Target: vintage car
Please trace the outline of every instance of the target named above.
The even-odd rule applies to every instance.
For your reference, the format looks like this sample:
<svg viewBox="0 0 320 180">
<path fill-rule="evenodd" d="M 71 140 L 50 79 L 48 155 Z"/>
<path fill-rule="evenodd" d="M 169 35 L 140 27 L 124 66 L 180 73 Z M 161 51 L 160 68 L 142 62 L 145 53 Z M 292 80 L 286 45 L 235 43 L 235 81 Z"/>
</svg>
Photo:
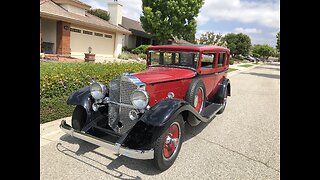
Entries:
<svg viewBox="0 0 320 180">
<path fill-rule="evenodd" d="M 231 86 L 227 75 L 230 58 L 229 49 L 217 46 L 191 45 L 160 45 L 147 48 L 147 65 L 146 70 L 136 73 L 125 73 L 114 79 L 107 85 L 93 81 L 90 86 L 80 89 L 69 97 L 67 101 L 68 105 L 76 105 L 72 115 L 71 126 L 62 121 L 60 127 L 67 134 L 99 146 L 107 148 L 118 154 L 137 159 L 153 159 L 156 167 L 163 171 L 169 168 L 175 161 L 179 153 L 185 134 L 184 130 L 186 123 L 190 126 L 195 126 L 202 122 L 207 122 L 214 118 L 216 114 L 221 114 L 226 107 L 227 97 L 231 95 Z"/>
</svg>

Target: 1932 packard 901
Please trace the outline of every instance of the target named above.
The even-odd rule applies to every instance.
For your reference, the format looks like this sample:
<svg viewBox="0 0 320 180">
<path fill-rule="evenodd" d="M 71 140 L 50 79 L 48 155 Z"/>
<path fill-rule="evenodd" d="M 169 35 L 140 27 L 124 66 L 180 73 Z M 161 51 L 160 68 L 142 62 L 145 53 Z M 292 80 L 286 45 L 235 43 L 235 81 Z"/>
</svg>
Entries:
<svg viewBox="0 0 320 180">
<path fill-rule="evenodd" d="M 96 145 L 110 149 L 118 154 L 137 159 L 153 159 L 155 166 L 162 171 L 167 169 L 173 164 L 177 157 L 183 142 L 185 123 L 195 126 L 202 122 L 208 122 L 217 114 L 221 114 L 226 107 L 227 97 L 231 95 L 231 86 L 227 74 L 230 58 L 230 52 L 227 48 L 216 46 L 190 45 L 160 45 L 147 48 L 147 65 L 146 70 L 136 73 L 125 73 L 111 81 L 108 86 L 94 81 L 90 85 L 79 90 L 68 98 L 67 103 L 76 106 L 72 115 L 71 126 L 62 121 L 60 127 L 65 133 Z"/>
</svg>

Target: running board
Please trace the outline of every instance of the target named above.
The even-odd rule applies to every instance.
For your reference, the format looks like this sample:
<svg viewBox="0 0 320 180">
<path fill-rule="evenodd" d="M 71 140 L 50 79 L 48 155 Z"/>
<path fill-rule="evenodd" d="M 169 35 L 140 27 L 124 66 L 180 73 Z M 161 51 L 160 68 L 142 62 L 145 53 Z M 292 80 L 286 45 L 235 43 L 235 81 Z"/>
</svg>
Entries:
<svg viewBox="0 0 320 180">
<path fill-rule="evenodd" d="M 208 106 L 204 109 L 203 110 L 203 111 L 199 114 L 203 117 L 207 119 L 208 119 L 208 121 L 212 119 L 223 106 L 224 105 L 220 104 L 212 103 L 212 104 Z"/>
</svg>

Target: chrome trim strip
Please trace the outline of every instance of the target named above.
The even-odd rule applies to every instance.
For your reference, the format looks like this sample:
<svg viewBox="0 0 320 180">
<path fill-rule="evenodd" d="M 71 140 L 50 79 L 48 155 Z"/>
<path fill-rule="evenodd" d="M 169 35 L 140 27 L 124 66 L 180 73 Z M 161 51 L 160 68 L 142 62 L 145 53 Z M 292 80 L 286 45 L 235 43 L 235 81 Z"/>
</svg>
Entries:
<svg viewBox="0 0 320 180">
<path fill-rule="evenodd" d="M 136 84 L 139 89 L 141 86 L 145 86 L 146 84 L 141 81 L 140 79 L 135 76 L 125 73 L 124 72 L 123 76 L 130 80 L 132 83 Z"/>
<path fill-rule="evenodd" d="M 72 127 L 67 124 L 65 120 L 62 120 L 60 126 L 61 130 L 67 134 L 71 135 L 72 136 L 83 140 L 88 142 L 105 148 L 115 152 L 115 153 L 123 155 L 131 158 L 138 159 L 153 159 L 154 157 L 154 151 L 153 149 L 147 150 L 139 150 L 131 149 L 124 147 L 117 143 L 112 143 L 103 139 L 99 138 L 96 137 L 86 133 L 81 132 L 72 128 Z"/>
<path fill-rule="evenodd" d="M 127 107 L 135 109 L 138 109 L 133 105 L 125 104 L 112 101 L 111 101 L 108 99 L 107 98 L 104 102 L 104 103 L 108 103 L 115 104 L 121 106 Z"/>
</svg>

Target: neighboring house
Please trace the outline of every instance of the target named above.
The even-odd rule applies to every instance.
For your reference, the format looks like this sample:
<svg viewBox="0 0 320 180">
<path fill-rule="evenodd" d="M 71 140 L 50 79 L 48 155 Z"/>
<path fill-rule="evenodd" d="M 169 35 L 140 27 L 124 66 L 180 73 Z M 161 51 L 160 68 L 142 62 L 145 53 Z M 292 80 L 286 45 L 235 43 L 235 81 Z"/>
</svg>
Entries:
<svg viewBox="0 0 320 180">
<path fill-rule="evenodd" d="M 86 12 L 91 6 L 81 2 L 78 0 L 40 0 L 40 51 L 49 54 L 55 54 L 80 58 L 84 59 L 84 53 L 88 53 L 88 47 L 92 47 L 92 53 L 96 54 L 96 61 L 102 60 L 106 58 L 116 58 L 121 53 L 124 36 L 132 33 L 121 26 L 116 25 L 118 18 L 117 12 L 121 5 L 116 2 L 112 2 L 108 3 L 110 13 L 116 13 L 116 15 L 112 14 L 109 22 L 99 18 Z"/>
<path fill-rule="evenodd" d="M 131 31 L 132 34 L 126 35 L 124 41 L 123 46 L 124 46 L 131 49 L 132 48 L 138 47 L 138 46 L 146 44 L 155 44 L 155 42 L 151 39 L 151 35 L 145 32 L 140 22 L 138 21 L 136 21 L 126 17 L 122 17 L 122 23 L 120 24 L 119 25 L 130 31 Z"/>
</svg>

